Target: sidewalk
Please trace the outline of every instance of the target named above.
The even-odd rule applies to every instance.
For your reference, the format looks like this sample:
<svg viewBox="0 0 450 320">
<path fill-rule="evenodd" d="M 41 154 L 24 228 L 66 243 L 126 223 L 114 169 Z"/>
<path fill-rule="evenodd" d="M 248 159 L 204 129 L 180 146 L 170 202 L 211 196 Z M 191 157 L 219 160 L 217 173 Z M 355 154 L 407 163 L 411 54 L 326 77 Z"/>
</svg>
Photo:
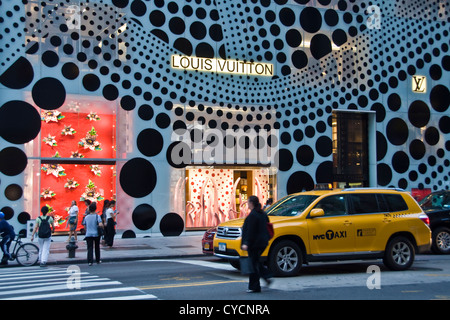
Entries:
<svg viewBox="0 0 450 320">
<path fill-rule="evenodd" d="M 120 234 L 115 235 L 114 246 L 110 248 L 101 244 L 101 258 L 102 262 L 139 260 L 144 259 L 160 259 L 165 258 L 188 257 L 202 256 L 201 240 L 205 231 L 199 232 L 186 232 L 177 237 L 165 237 L 159 234 L 149 236 L 139 235 L 135 238 L 122 239 Z M 64 264 L 76 264 L 87 263 L 87 250 L 86 243 L 83 235 L 78 235 L 78 249 L 76 249 L 75 258 L 68 258 L 68 250 L 66 249 L 68 236 L 65 235 L 61 236 L 53 236 L 47 265 Z M 18 266 L 16 261 L 10 261 L 8 266 Z M 29 242 L 29 239 L 23 239 L 24 242 Z M 33 242 L 38 245 L 37 240 Z"/>
</svg>

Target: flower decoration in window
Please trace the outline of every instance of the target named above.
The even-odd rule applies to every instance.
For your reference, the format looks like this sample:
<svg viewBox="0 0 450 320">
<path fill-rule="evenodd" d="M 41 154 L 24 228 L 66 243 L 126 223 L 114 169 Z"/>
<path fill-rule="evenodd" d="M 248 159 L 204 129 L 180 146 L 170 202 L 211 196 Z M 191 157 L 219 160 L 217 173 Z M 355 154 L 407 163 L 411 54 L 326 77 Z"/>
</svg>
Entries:
<svg viewBox="0 0 450 320">
<path fill-rule="evenodd" d="M 91 173 L 92 171 L 95 175 L 100 177 L 102 172 L 101 169 L 102 168 L 98 165 L 90 165 Z"/>
<path fill-rule="evenodd" d="M 81 196 L 80 201 L 90 200 L 92 202 L 97 202 L 103 200 L 105 200 L 104 199 L 103 195 L 99 192 L 97 192 L 97 188 L 94 183 L 90 180 L 87 186 L 85 187 L 85 191 Z"/>
<path fill-rule="evenodd" d="M 91 121 L 98 121 L 102 119 L 97 115 L 97 113 L 95 112 L 91 112 L 87 115 L 86 119 L 90 120 Z"/>
<path fill-rule="evenodd" d="M 51 110 L 53 111 L 42 111 L 41 114 L 41 119 L 47 123 L 52 122 L 58 122 L 64 118 L 66 117 L 62 115 L 62 113 L 56 110 Z"/>
<path fill-rule="evenodd" d="M 98 138 L 97 133 L 94 127 L 92 127 L 92 128 L 88 133 L 87 131 L 86 137 L 81 139 L 79 143 L 80 146 L 84 147 L 84 149 L 88 149 L 98 151 L 102 150 L 101 147 L 100 142 L 96 139 Z"/>
<path fill-rule="evenodd" d="M 64 128 L 61 132 L 61 134 L 66 136 L 70 135 L 70 136 L 75 134 L 76 133 L 75 129 L 72 128 L 70 124 L 69 126 L 64 126 Z"/>
<path fill-rule="evenodd" d="M 48 214 L 51 215 L 55 212 L 54 208 L 48 204 L 45 205 L 49 208 L 47 209 L 49 209 Z"/>
<path fill-rule="evenodd" d="M 52 147 L 57 146 L 57 141 L 55 140 L 55 136 L 53 136 L 50 134 L 49 133 L 47 137 L 44 137 L 43 142 L 48 145 Z"/>
<path fill-rule="evenodd" d="M 77 151 L 73 151 L 75 152 L 71 152 L 71 154 L 70 158 L 85 158 L 83 157 L 85 156 Z"/>
<path fill-rule="evenodd" d="M 47 173 L 47 175 L 53 174 L 55 177 L 66 176 L 65 170 L 61 165 L 57 164 L 44 164 L 41 168 L 41 170 Z"/>
<path fill-rule="evenodd" d="M 56 194 L 54 191 L 50 190 L 50 188 L 46 188 L 46 190 L 45 188 L 41 194 L 41 197 L 45 199 L 50 199 L 57 195 Z"/>
<path fill-rule="evenodd" d="M 73 179 L 67 179 L 67 181 L 64 186 L 64 188 L 69 189 L 74 189 L 78 187 L 79 185 L 79 184 L 76 180 L 75 182 L 75 178 L 71 178 Z"/>
</svg>

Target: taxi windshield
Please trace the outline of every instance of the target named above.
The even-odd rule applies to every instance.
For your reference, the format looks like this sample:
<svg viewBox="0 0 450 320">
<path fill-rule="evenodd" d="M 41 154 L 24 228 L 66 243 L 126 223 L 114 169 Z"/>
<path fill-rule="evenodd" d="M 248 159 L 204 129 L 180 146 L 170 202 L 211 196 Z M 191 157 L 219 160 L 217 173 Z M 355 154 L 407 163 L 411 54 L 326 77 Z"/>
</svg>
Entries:
<svg viewBox="0 0 450 320">
<path fill-rule="evenodd" d="M 318 198 L 318 196 L 312 195 L 297 195 L 293 196 L 288 196 L 282 199 L 275 203 L 266 211 L 269 216 L 295 216 L 299 214 L 309 206 L 314 200 Z"/>
</svg>

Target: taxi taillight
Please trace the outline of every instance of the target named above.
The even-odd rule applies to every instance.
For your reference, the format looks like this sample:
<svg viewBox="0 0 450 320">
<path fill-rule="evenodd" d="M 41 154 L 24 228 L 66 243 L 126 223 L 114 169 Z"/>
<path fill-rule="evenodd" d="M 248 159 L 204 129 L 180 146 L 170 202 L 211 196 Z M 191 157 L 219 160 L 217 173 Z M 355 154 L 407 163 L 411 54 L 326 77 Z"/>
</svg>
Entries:
<svg viewBox="0 0 450 320">
<path fill-rule="evenodd" d="M 430 221 L 429 217 L 425 214 L 421 214 L 419 217 L 420 221 L 421 220 L 428 226 L 430 225 Z"/>
</svg>

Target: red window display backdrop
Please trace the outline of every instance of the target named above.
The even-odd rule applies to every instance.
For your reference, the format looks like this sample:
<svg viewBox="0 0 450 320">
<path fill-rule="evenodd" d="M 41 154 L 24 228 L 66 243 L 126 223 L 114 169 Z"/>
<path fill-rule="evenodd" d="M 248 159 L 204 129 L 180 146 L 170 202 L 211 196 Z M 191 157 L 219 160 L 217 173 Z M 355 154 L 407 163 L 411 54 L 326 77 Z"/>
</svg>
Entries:
<svg viewBox="0 0 450 320">
<path fill-rule="evenodd" d="M 115 114 L 110 114 L 87 112 L 65 112 L 62 107 L 62 111 L 41 111 L 42 124 L 41 133 L 41 158 L 56 158 L 51 163 L 41 162 L 41 207 L 47 205 L 52 208 L 51 213 L 54 218 L 56 231 L 68 231 L 68 210 L 72 200 L 76 200 L 79 208 L 78 230 L 82 227 L 81 223 L 86 207 L 82 200 L 88 196 L 91 201 L 97 200 L 99 212 L 103 207 L 103 199 L 115 199 L 115 185 L 116 167 L 111 160 L 115 158 L 115 128 L 116 118 Z M 84 160 L 76 159 L 81 155 L 81 159 L 102 159 L 101 164 Z M 106 110 L 109 106 L 98 106 L 97 110 Z M 57 157 L 62 158 L 60 163 L 56 165 Z"/>
<path fill-rule="evenodd" d="M 115 185 L 116 165 L 104 164 L 98 165 L 101 171 L 100 176 L 92 172 L 91 164 L 59 164 L 59 168 L 63 168 L 65 176 L 57 176 L 41 171 L 41 207 L 47 205 L 52 208 L 51 213 L 55 221 L 55 231 L 68 231 L 68 210 L 73 200 L 77 200 L 77 205 L 79 209 L 78 230 L 82 227 L 81 224 L 86 207 L 84 203 L 81 199 L 88 197 L 92 200 L 97 199 L 98 210 L 100 213 L 103 207 L 104 199 L 110 200 L 115 198 Z M 74 188 L 69 188 L 67 184 L 69 179 L 73 179 L 79 185 Z M 50 190 L 53 196 L 45 198 L 43 193 L 45 189 Z M 91 181 L 96 188 L 90 190 L 88 186 Z M 49 166 L 53 164 L 42 164 L 41 167 L 46 165 Z"/>
</svg>

